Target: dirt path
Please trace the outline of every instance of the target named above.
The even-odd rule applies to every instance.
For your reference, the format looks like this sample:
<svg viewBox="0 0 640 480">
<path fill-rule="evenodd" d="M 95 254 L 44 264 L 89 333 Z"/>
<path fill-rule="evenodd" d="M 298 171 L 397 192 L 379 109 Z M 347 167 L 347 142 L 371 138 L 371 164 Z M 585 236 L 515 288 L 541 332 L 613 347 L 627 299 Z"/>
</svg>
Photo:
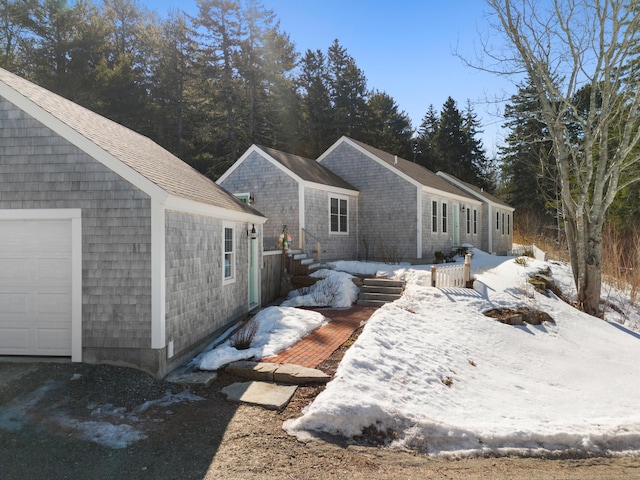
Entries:
<svg viewBox="0 0 640 480">
<path fill-rule="evenodd" d="M 640 457 L 557 460 L 494 458 L 450 461 L 375 446 L 351 445 L 334 438 L 304 444 L 287 435 L 281 428 L 283 420 L 300 416 L 300 411 L 318 392 L 320 387 L 300 387 L 286 410 L 277 412 L 227 402 L 219 390 L 238 379 L 222 374 L 210 388 L 198 387 L 187 390 L 183 387 L 156 381 L 137 371 L 115 367 L 68 364 L 36 364 L 28 366 L 0 362 L 0 480 L 57 479 L 301 479 L 490 479 L 640 479 Z M 319 367 L 329 373 L 333 373 L 348 344 Z"/>
</svg>

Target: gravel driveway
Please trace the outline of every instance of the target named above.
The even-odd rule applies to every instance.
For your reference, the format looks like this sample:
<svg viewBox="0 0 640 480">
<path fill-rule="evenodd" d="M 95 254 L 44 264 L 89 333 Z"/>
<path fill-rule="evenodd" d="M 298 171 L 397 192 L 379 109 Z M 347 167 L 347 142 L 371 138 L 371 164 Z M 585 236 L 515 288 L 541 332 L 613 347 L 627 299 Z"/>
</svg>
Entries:
<svg viewBox="0 0 640 480">
<path fill-rule="evenodd" d="M 375 445 L 375 439 L 363 439 L 360 445 L 351 445 L 334 438 L 304 444 L 287 435 L 280 427 L 285 419 L 298 416 L 301 410 L 323 387 L 300 387 L 287 408 L 282 413 L 227 402 L 219 390 L 238 379 L 222 373 L 210 387 L 186 387 L 155 380 L 141 372 L 125 368 L 64 363 L 20 364 L 0 361 L 0 480 L 115 479 L 344 479 L 446 478 L 493 479 L 640 479 L 640 459 L 631 457 L 616 459 L 603 458 L 555 460 L 496 458 L 450 461 L 397 451 Z M 333 374 L 345 347 L 318 368 Z"/>
</svg>

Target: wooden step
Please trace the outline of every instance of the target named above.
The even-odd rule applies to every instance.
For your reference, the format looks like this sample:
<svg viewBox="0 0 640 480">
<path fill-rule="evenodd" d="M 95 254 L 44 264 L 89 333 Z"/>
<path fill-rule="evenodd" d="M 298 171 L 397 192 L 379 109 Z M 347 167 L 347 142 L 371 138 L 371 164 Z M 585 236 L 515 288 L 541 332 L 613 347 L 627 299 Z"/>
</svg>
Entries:
<svg viewBox="0 0 640 480">
<path fill-rule="evenodd" d="M 373 300 L 387 302 L 392 302 L 402 297 L 400 294 L 390 294 L 366 292 L 360 292 L 359 298 L 363 300 Z"/>
<path fill-rule="evenodd" d="M 397 287 L 404 288 L 405 282 L 399 280 L 395 280 L 376 277 L 377 278 L 364 278 L 364 285 L 369 286 L 392 287 Z"/>
</svg>

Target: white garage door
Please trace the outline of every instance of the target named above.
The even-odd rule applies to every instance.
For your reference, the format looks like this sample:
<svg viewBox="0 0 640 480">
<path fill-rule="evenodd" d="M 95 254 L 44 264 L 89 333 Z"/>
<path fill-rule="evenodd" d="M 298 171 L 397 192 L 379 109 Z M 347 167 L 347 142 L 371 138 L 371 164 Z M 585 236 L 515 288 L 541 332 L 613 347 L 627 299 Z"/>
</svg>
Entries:
<svg viewBox="0 0 640 480">
<path fill-rule="evenodd" d="M 71 356 L 72 298 L 72 235 L 71 220 L 0 220 L 0 355 L 54 355 Z"/>
</svg>

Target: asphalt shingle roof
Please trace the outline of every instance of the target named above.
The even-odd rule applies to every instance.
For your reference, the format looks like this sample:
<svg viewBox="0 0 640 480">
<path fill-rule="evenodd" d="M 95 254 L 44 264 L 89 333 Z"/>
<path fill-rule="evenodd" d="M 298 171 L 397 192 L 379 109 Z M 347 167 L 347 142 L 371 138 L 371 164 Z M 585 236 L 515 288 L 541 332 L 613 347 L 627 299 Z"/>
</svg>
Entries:
<svg viewBox="0 0 640 480">
<path fill-rule="evenodd" d="M 258 147 L 285 167 L 304 180 L 324 185 L 342 188 L 357 191 L 356 188 L 334 173 L 314 160 L 258 145 Z"/>
<path fill-rule="evenodd" d="M 428 169 L 420 165 L 401 158 L 361 142 L 353 139 L 348 139 L 350 140 L 389 165 L 417 181 L 422 185 L 467 198 L 474 199 L 474 197 L 460 189 Z"/>
<path fill-rule="evenodd" d="M 32 83 L 5 70 L 0 68 L 0 81 L 34 103 L 90 141 L 155 184 L 168 193 L 174 196 L 236 211 L 262 216 L 259 212 L 237 199 L 212 181 L 148 138 L 62 97 Z"/>
</svg>

